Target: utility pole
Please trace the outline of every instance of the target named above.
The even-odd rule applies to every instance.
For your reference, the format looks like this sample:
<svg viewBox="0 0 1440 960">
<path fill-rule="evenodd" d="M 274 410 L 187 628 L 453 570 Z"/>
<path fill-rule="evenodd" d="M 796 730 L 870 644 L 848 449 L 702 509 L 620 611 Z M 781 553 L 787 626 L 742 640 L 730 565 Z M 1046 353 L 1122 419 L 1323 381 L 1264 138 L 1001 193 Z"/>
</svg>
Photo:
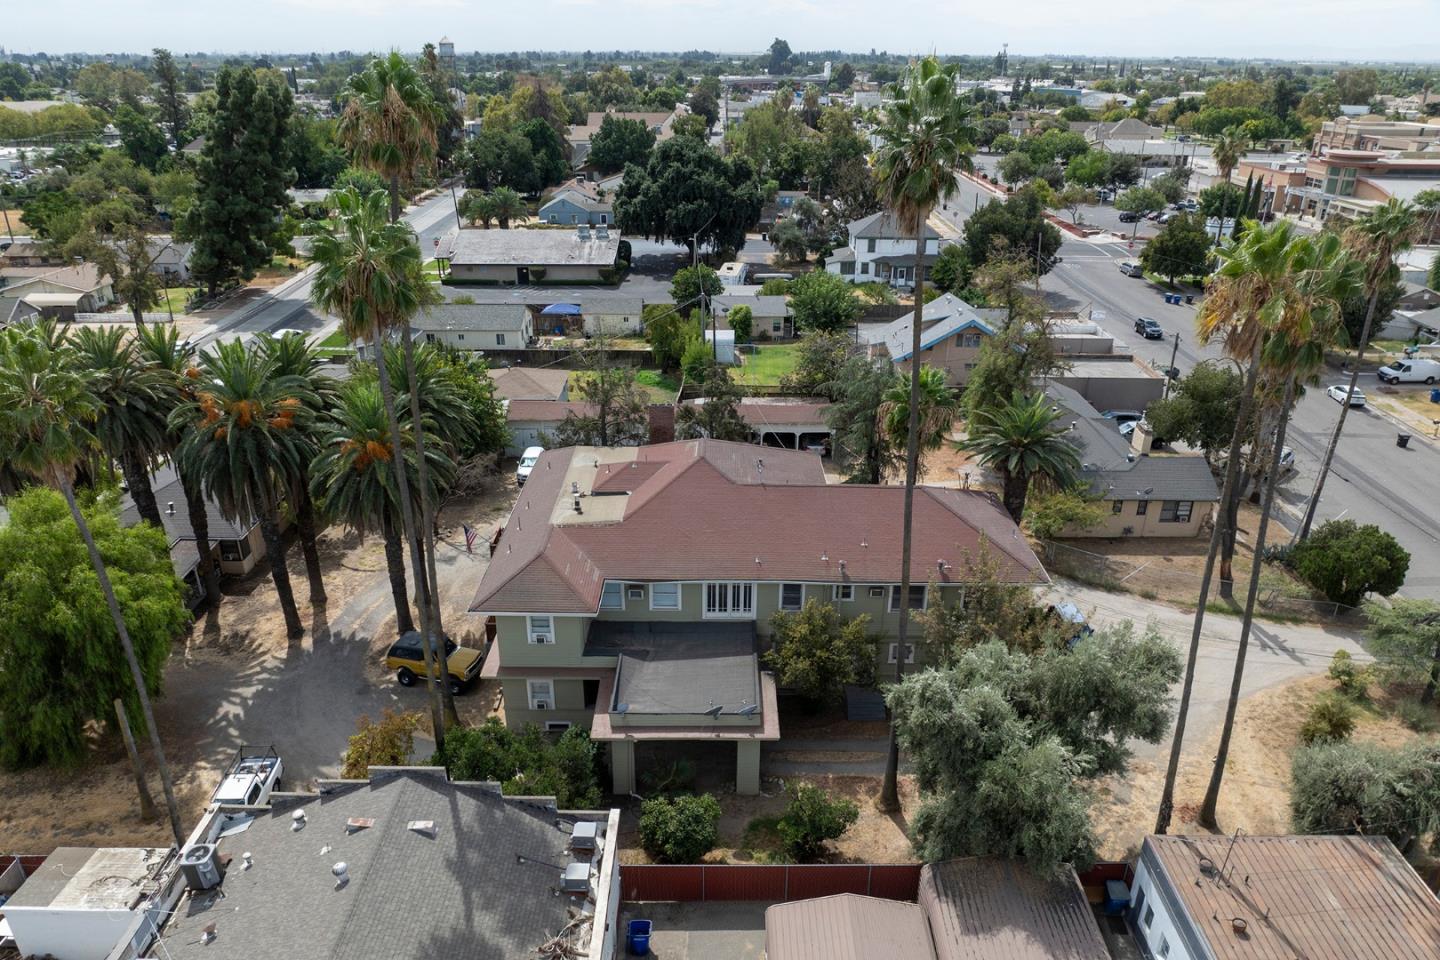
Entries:
<svg viewBox="0 0 1440 960">
<path fill-rule="evenodd" d="M 1165 386 L 1162 399 L 1168 398 L 1173 378 L 1172 373 L 1175 369 L 1175 363 L 1178 352 L 1178 348 L 1180 341 L 1180 336 L 1178 332 L 1174 336 L 1174 341 L 1170 363 L 1165 373 Z"/>
</svg>

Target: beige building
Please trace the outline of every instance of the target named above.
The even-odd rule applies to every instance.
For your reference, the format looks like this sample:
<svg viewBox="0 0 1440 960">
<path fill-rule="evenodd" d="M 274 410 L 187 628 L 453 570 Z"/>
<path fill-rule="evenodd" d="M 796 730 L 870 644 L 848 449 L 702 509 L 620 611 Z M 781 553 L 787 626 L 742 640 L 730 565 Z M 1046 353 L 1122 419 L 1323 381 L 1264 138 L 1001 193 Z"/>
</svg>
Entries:
<svg viewBox="0 0 1440 960">
<path fill-rule="evenodd" d="M 535 228 L 487 229 L 468 228 L 458 231 L 448 252 L 449 274 L 452 281 L 495 284 L 566 283 L 611 283 L 619 251 L 620 233 L 603 224 L 595 228 L 582 224 L 573 231 Z"/>
<path fill-rule="evenodd" d="M 1311 217 L 1323 223 L 1335 216 L 1343 220 L 1357 220 L 1392 198 L 1410 201 L 1423 190 L 1440 189 L 1440 151 L 1431 151 L 1424 155 L 1395 155 L 1372 151 L 1331 148 L 1311 156 L 1307 163 L 1303 186 L 1291 188 L 1290 193 L 1294 198 L 1288 209 L 1304 217 Z M 1440 238 L 1440 228 L 1436 230 L 1427 240 Z"/>
<path fill-rule="evenodd" d="M 962 386 L 968 382 L 970 372 L 978 361 L 981 346 L 985 339 L 994 335 L 1005 311 L 978 310 L 953 294 L 946 293 L 925 305 L 922 313 L 921 358 L 923 364 L 945 370 L 951 385 Z M 915 314 L 911 312 L 880 328 L 861 333 L 871 357 L 887 359 L 898 367 L 909 364 L 912 349 Z"/>
<path fill-rule="evenodd" d="M 413 328 L 425 341 L 472 351 L 525 349 L 536 336 L 531 311 L 523 304 L 467 304 L 445 303 L 424 308 L 411 322 Z"/>
<path fill-rule="evenodd" d="M 501 680 L 508 725 L 588 726 L 594 739 L 608 744 L 614 792 L 635 792 L 638 768 L 662 745 L 680 743 L 735 771 L 737 792 L 758 792 L 760 743 L 780 738 L 774 678 L 760 667 L 777 611 L 798 611 L 810 600 L 833 605 L 845 616 L 870 615 L 877 667 L 916 663 L 914 646 L 902 652 L 894 638 L 900 611 L 900 540 L 903 487 L 828 483 L 817 455 L 738 443 L 702 440 L 626 448 L 567 448 L 545 452 L 523 488 L 469 609 L 495 618 L 496 637 L 481 674 Z M 916 537 L 907 602 L 913 610 L 962 600 L 968 563 L 986 545 L 1009 583 L 1046 583 L 1046 575 L 1018 530 L 990 496 L 973 492 L 922 486 L 915 499 Z"/>
</svg>

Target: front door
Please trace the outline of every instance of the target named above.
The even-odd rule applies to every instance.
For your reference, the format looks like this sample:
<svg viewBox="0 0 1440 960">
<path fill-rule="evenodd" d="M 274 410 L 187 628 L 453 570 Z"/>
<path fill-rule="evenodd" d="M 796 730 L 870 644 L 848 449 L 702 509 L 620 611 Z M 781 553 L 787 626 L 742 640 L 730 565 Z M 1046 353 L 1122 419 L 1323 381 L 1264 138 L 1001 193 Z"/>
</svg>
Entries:
<svg viewBox="0 0 1440 960">
<path fill-rule="evenodd" d="M 595 707 L 598 699 L 599 680 L 595 679 L 585 679 L 583 683 L 584 706 L 588 709 Z"/>
<path fill-rule="evenodd" d="M 517 279 L 517 284 L 524 285 L 530 283 L 529 268 L 525 266 L 516 267 Z"/>
</svg>

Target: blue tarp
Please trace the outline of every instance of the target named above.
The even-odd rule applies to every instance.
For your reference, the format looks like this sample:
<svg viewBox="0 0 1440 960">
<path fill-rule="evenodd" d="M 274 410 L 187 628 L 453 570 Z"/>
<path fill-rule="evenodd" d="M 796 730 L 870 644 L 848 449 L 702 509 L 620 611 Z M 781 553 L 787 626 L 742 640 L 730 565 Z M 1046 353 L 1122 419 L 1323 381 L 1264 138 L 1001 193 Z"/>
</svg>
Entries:
<svg viewBox="0 0 1440 960">
<path fill-rule="evenodd" d="M 542 315 L 556 315 L 571 316 L 580 315 L 582 311 L 579 305 L 568 303 L 558 303 L 545 307 L 541 312 Z"/>
</svg>

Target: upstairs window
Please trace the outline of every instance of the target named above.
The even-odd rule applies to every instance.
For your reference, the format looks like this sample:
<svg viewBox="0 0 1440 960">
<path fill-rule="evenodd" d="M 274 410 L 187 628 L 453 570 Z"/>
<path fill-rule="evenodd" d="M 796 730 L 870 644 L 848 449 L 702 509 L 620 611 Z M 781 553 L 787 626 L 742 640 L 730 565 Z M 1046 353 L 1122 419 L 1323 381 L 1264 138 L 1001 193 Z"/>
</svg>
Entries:
<svg viewBox="0 0 1440 960">
<path fill-rule="evenodd" d="M 784 611 L 799 611 L 803 605 L 803 585 L 798 583 L 785 583 L 780 586 L 780 609 Z"/>
<path fill-rule="evenodd" d="M 603 587 L 600 602 L 600 610 L 620 610 L 624 608 L 624 601 L 623 584 L 615 581 L 607 581 Z"/>
<path fill-rule="evenodd" d="M 918 585 L 912 584 L 909 589 L 909 600 L 908 607 L 912 610 L 925 610 L 926 592 L 927 586 L 923 584 Z M 890 612 L 898 612 L 900 608 L 900 602 L 901 588 L 899 584 L 894 584 L 890 591 L 889 608 Z"/>
<path fill-rule="evenodd" d="M 655 610 L 680 610 L 680 584 L 671 582 L 669 583 L 655 583 L 651 585 L 651 608 Z"/>
<path fill-rule="evenodd" d="M 704 617 L 709 618 L 754 618 L 754 584 L 749 582 L 706 582 L 705 587 L 705 602 Z"/>
</svg>

